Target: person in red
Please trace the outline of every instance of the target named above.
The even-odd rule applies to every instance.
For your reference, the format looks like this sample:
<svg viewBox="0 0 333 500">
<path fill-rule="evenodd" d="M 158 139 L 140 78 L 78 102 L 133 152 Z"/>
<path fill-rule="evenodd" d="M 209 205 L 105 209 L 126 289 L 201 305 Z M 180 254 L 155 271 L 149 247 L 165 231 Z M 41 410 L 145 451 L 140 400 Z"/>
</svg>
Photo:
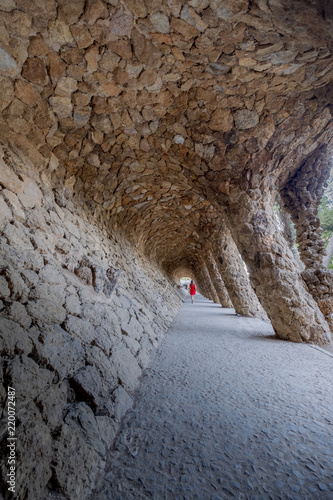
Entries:
<svg viewBox="0 0 333 500">
<path fill-rule="evenodd" d="M 191 280 L 190 285 L 190 294 L 192 303 L 194 303 L 194 297 L 196 293 L 196 286 L 193 280 Z"/>
</svg>

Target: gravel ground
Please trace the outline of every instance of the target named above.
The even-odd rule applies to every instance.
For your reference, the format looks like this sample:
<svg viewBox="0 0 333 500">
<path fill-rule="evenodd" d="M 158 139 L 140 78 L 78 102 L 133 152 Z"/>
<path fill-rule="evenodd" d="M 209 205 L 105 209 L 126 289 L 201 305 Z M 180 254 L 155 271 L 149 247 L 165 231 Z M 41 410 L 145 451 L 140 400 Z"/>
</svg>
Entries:
<svg viewBox="0 0 333 500">
<path fill-rule="evenodd" d="M 304 344 L 296 344 L 275 339 L 270 324 L 251 318 L 237 317 L 232 309 L 224 309 L 199 295 L 193 306 L 188 296 L 171 328 L 157 350 L 136 394 L 135 407 L 124 416 L 120 433 L 110 456 L 110 462 L 104 482 L 93 496 L 94 500 L 132 500 L 151 499 L 184 500 L 254 499 L 333 500 L 333 358 L 331 354 Z"/>
</svg>

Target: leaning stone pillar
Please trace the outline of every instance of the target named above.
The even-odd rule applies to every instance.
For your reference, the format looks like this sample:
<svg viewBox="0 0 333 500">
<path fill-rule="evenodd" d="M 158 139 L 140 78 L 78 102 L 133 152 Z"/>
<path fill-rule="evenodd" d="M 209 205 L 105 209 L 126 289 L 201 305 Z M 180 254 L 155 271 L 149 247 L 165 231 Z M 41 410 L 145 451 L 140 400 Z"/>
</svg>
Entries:
<svg viewBox="0 0 333 500">
<path fill-rule="evenodd" d="M 206 296 L 204 286 L 202 282 L 203 282 L 203 279 L 199 272 L 198 274 L 197 270 L 194 274 L 193 278 L 196 285 L 196 291 L 202 295 Z"/>
<path fill-rule="evenodd" d="M 210 296 L 214 303 L 220 304 L 219 298 L 215 289 L 214 285 L 212 281 L 205 262 L 202 264 L 202 268 L 205 279 L 205 281 L 208 287 Z"/>
<path fill-rule="evenodd" d="M 213 244 L 213 253 L 217 256 L 216 263 L 219 271 L 224 280 L 230 299 L 236 312 L 243 316 L 256 317 L 265 320 L 267 316 L 260 303 L 251 285 L 237 248 L 230 231 L 224 222 L 222 223 L 220 231 Z"/>
<path fill-rule="evenodd" d="M 233 305 L 230 299 L 229 295 L 217 266 L 216 262 L 210 249 L 207 249 L 206 254 L 206 258 L 205 260 L 207 265 L 207 269 L 209 273 L 211 280 L 215 288 L 220 303 L 222 307 L 227 308 L 232 308 Z"/>
<path fill-rule="evenodd" d="M 195 277 L 196 277 L 195 281 L 197 286 L 198 292 L 207 298 L 211 300 L 213 299 L 209 296 L 209 291 L 206 285 L 205 281 L 204 276 L 199 265 L 196 265 L 195 272 Z"/>
<path fill-rule="evenodd" d="M 308 341 L 319 343 L 326 343 L 330 341 L 331 336 L 327 322 L 307 288 L 304 282 L 292 253 L 286 242 L 274 223 L 273 208 L 275 195 L 266 190 L 265 195 L 258 189 L 243 191 L 237 186 L 233 186 L 230 192 L 229 219 L 232 233 L 236 243 L 247 266 L 252 283 L 257 294 L 268 315 L 276 334 L 281 338 L 297 342 Z"/>
<path fill-rule="evenodd" d="M 323 260 L 326 253 L 318 214 L 318 209 L 331 168 L 326 146 L 323 146 L 309 157 L 281 192 L 281 198 L 284 204 L 284 208 L 289 212 L 296 229 L 296 238 L 301 259 L 305 265 L 305 270 L 302 274 L 303 278 L 307 284 L 310 292 L 314 298 L 333 332 L 333 272 L 324 267 Z"/>
<path fill-rule="evenodd" d="M 216 303 L 220 303 L 215 289 L 206 266 L 205 262 L 203 260 L 197 264 L 200 268 L 201 274 L 203 278 L 206 290 L 207 290 L 207 297 L 211 300 L 212 300 Z"/>
</svg>

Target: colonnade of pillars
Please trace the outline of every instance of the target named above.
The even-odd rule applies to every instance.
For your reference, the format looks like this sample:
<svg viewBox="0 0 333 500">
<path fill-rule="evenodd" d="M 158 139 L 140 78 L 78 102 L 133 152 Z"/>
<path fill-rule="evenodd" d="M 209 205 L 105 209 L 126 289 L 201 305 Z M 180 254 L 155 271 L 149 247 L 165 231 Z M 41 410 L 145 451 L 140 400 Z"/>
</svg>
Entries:
<svg viewBox="0 0 333 500">
<path fill-rule="evenodd" d="M 321 344 L 332 342 L 333 322 L 333 272 L 323 267 L 322 260 L 324 252 L 319 227 L 315 203 L 306 204 L 300 200 L 301 187 L 305 185 L 302 171 L 299 176 L 300 181 L 294 179 L 281 194 L 286 210 L 291 215 L 296 228 L 301 258 L 306 269 L 302 271 L 285 239 L 277 226 L 273 210 L 276 193 L 271 189 L 262 190 L 256 189 L 245 192 L 235 186 L 230 196 L 231 202 L 224 220 L 219 228 L 217 233 L 207 241 L 196 259 L 194 273 L 199 289 L 205 296 L 224 307 L 233 307 L 239 315 L 256 317 L 263 319 L 269 318 L 278 337 L 297 342 L 313 342 Z M 317 198 L 323 194 L 318 190 Z"/>
</svg>

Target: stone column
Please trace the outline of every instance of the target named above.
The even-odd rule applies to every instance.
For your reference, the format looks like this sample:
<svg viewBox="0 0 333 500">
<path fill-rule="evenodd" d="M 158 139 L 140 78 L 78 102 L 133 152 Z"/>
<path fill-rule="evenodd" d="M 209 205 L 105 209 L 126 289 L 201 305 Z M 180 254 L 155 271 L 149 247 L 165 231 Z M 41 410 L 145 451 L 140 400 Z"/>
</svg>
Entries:
<svg viewBox="0 0 333 500">
<path fill-rule="evenodd" d="M 318 149 L 308 158 L 290 181 L 281 192 L 281 197 L 285 208 L 291 216 L 296 229 L 296 238 L 301 259 L 305 265 L 305 271 L 301 274 L 307 284 L 310 292 L 314 298 L 333 332 L 333 272 L 327 269 L 323 262 L 326 253 L 318 213 L 318 209 L 330 172 L 330 160 L 326 146 Z"/>
<path fill-rule="evenodd" d="M 210 249 L 206 250 L 206 258 L 205 260 L 207 265 L 207 269 L 210 275 L 211 280 L 215 288 L 220 303 L 222 307 L 227 308 L 232 308 L 233 305 L 230 299 L 229 295 L 217 266 L 216 262 Z"/>
<path fill-rule="evenodd" d="M 198 261 L 198 266 L 200 269 L 201 275 L 202 275 L 206 291 L 207 291 L 207 296 L 211 301 L 212 299 L 215 303 L 219 303 L 219 299 L 217 295 L 216 291 L 212 282 L 208 271 L 205 263 L 202 259 L 199 263 Z"/>
<path fill-rule="evenodd" d="M 209 298 L 209 292 L 207 287 L 205 283 L 204 277 L 199 266 L 200 265 L 197 265 L 195 271 L 195 280 L 194 280 L 197 286 L 197 291 L 204 296 L 209 299 L 212 300 L 210 296 Z"/>
<path fill-rule="evenodd" d="M 220 231 L 213 244 L 213 253 L 217 256 L 216 263 L 219 271 L 222 276 L 230 298 L 236 313 L 245 316 L 256 317 L 265 320 L 267 316 L 258 299 L 251 285 L 237 248 L 230 231 L 226 224 L 222 223 Z"/>
<path fill-rule="evenodd" d="M 273 208 L 275 194 L 270 193 L 268 187 L 262 192 L 258 189 L 253 190 L 241 191 L 239 186 L 233 186 L 230 190 L 229 221 L 233 237 L 247 266 L 251 281 L 258 296 L 270 319 L 276 334 L 281 338 L 297 342 L 306 341 L 312 341 L 318 343 L 325 343 L 330 341 L 331 336 L 327 322 L 307 288 L 304 282 L 292 253 L 282 234 L 278 229 L 274 221 Z"/>
</svg>

